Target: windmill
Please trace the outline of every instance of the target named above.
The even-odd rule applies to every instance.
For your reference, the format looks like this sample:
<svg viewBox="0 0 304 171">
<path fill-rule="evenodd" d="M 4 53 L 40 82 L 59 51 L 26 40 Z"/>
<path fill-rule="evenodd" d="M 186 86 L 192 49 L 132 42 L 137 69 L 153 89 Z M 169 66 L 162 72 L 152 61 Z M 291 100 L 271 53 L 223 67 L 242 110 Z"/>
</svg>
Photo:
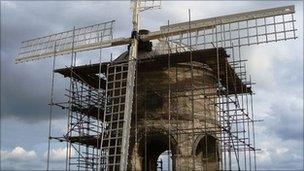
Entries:
<svg viewBox="0 0 304 171">
<path fill-rule="evenodd" d="M 140 43 L 158 39 L 161 43 L 157 56 L 176 55 L 189 55 L 192 63 L 192 59 L 208 64 L 210 70 L 214 71 L 217 82 L 216 94 L 226 97 L 216 103 L 220 105 L 226 105 L 219 116 L 225 119 L 220 121 L 220 132 L 227 132 L 221 140 L 225 152 L 221 159 L 220 169 L 231 169 L 231 156 L 226 164 L 226 155 L 231 155 L 231 151 L 237 151 L 236 155 L 237 168 L 240 169 L 238 150 L 239 145 L 234 142 L 246 142 L 246 136 L 243 140 L 239 139 L 239 133 L 232 133 L 229 112 L 237 111 L 243 111 L 243 109 L 231 109 L 228 95 L 233 94 L 229 88 L 234 86 L 234 94 L 238 94 L 244 91 L 252 93 L 250 88 L 245 84 L 240 75 L 234 72 L 236 63 L 235 58 L 231 64 L 224 57 L 224 49 L 232 49 L 237 47 L 240 51 L 240 47 L 258 44 L 287 40 L 296 38 L 293 14 L 295 11 L 293 6 L 288 6 L 243 13 L 222 16 L 206 19 L 191 21 L 191 16 L 189 11 L 189 21 L 183 23 L 171 24 L 160 27 L 160 31 L 148 32 L 142 35 L 139 26 L 139 13 L 145 10 L 159 7 L 159 3 L 152 1 L 145 1 L 133 0 L 131 5 L 133 13 L 132 19 L 133 29 L 130 37 L 113 39 L 112 30 L 114 21 L 107 22 L 67 31 L 22 42 L 20 51 L 14 62 L 19 63 L 36 60 L 63 55 L 71 54 L 73 64 L 76 53 L 86 51 L 116 46 L 129 45 L 126 62 L 107 64 L 105 68 L 97 64 L 97 70 L 104 70 L 106 79 L 104 83 L 92 76 L 85 78 L 79 75 L 71 69 L 57 71 L 72 77 L 77 77 L 85 82 L 95 84 L 98 91 L 104 85 L 102 93 L 105 97 L 103 101 L 104 114 L 100 115 L 100 99 L 97 95 L 97 107 L 88 111 L 96 110 L 96 117 L 103 122 L 97 124 L 100 131 L 95 136 L 77 137 L 67 136 L 56 139 L 73 143 L 92 144 L 99 149 L 96 159 L 84 159 L 85 169 L 100 170 L 128 170 L 128 162 L 130 133 L 133 108 L 134 92 L 138 53 Z M 199 59 L 199 55 L 206 52 L 205 56 L 214 53 L 214 59 Z M 228 82 L 228 74 L 233 75 L 234 82 Z M 125 84 L 118 87 L 112 85 L 116 82 L 121 82 Z M 249 143 L 247 148 L 255 153 L 255 149 Z M 74 106 L 70 105 L 69 110 L 81 110 Z M 220 72 L 223 64 L 225 72 Z M 123 92 L 116 96 L 115 91 Z M 237 119 L 231 121 L 238 123 Z M 69 165 L 65 169 L 70 170 Z M 193 164 L 195 169 L 195 158 Z M 279 21 L 276 17 L 281 17 Z M 249 122 L 254 122 L 252 118 Z M 177 61 L 182 59 L 178 57 Z M 241 58 L 238 62 L 242 62 Z"/>
</svg>

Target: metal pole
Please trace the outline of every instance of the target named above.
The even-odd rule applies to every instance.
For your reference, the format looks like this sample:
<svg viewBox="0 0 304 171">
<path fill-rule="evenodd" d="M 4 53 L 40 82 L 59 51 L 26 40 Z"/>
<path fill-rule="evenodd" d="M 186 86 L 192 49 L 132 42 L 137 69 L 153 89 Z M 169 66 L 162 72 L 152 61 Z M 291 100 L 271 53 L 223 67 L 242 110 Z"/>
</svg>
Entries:
<svg viewBox="0 0 304 171">
<path fill-rule="evenodd" d="M 101 100 L 101 78 L 99 74 L 98 84 L 98 104 L 97 121 L 97 133 L 98 131 L 97 135 L 98 135 L 96 140 L 97 142 L 97 148 L 98 146 L 98 141 L 99 135 L 101 136 L 102 134 L 100 132 L 103 131 L 103 124 L 102 122 L 100 126 L 100 119 L 103 119 L 101 118 L 100 117 L 100 109 L 101 105 L 103 102 Z M 101 141 L 100 143 L 100 154 L 99 154 L 97 149 L 97 161 L 98 162 L 96 166 L 97 166 L 97 170 L 100 170 L 100 168 L 102 152 Z M 101 73 L 101 64 L 102 52 L 102 48 L 103 48 L 101 45 L 99 53 L 99 73 L 100 75 Z M 100 42 L 102 45 L 103 38 L 104 35 L 102 33 L 100 36 Z M 111 30 L 111 37 L 112 35 L 112 29 Z M 99 129 L 101 129 L 101 130 L 99 133 Z M 113 24 L 112 22 L 111 24 Z M 112 25 L 110 26 L 112 27 Z"/>
<path fill-rule="evenodd" d="M 51 135 L 52 119 L 53 111 L 54 95 L 54 74 L 56 58 L 56 43 L 55 41 L 54 48 L 54 52 L 53 63 L 52 70 L 51 87 L 50 103 L 49 106 L 50 104 L 49 113 L 49 129 L 48 144 L 47 159 L 47 163 L 46 170 L 48 171 L 49 169 L 50 152 L 50 145 Z"/>
<path fill-rule="evenodd" d="M 66 156 L 66 170 L 70 170 L 70 162 L 71 148 L 71 144 L 69 138 L 71 134 L 70 127 L 70 123 L 72 120 L 71 116 L 72 114 L 71 110 L 73 97 L 72 98 L 73 93 L 72 93 L 74 85 L 72 75 L 73 75 L 74 55 L 74 40 L 75 32 L 75 28 L 74 26 L 73 33 L 72 47 L 71 60 L 71 73 L 70 82 L 69 89 L 70 87 L 69 96 L 69 105 L 68 110 L 69 108 L 68 115 L 67 126 L 68 134 L 66 135 L 68 139 L 67 139 Z"/>
<path fill-rule="evenodd" d="M 190 54 L 189 52 L 190 62 L 191 80 L 191 95 L 190 100 L 191 98 L 191 103 L 192 121 L 192 147 L 195 140 L 194 123 L 194 114 L 195 116 L 194 109 L 194 78 L 193 69 L 192 52 L 192 48 L 191 31 L 190 33 L 191 27 L 191 12 L 189 8 L 188 10 L 189 28 L 188 37 L 189 42 L 189 46 Z M 196 151 L 192 150 L 192 170 L 195 170 L 195 152 Z"/>
<path fill-rule="evenodd" d="M 170 64 L 171 66 L 170 59 L 170 47 L 169 42 L 168 44 L 168 122 L 169 126 L 168 133 L 168 148 L 169 146 L 168 155 L 168 171 L 172 170 L 171 169 L 170 166 L 171 162 L 170 164 L 171 155 L 170 157 L 171 153 L 171 93 L 170 72 L 171 67 Z M 166 41 L 168 42 L 169 40 L 168 41 L 168 36 L 166 36 Z M 169 19 L 168 21 L 168 31 L 169 29 Z"/>
<path fill-rule="evenodd" d="M 255 138 L 255 133 L 254 120 L 254 116 L 253 112 L 254 110 L 253 106 L 254 108 L 253 101 L 253 97 L 251 92 L 250 95 L 250 103 L 251 107 L 250 105 L 251 110 L 252 126 L 253 143 L 254 153 L 254 170 L 256 171 L 257 169 L 256 155 Z M 250 77 L 250 84 L 251 82 L 251 75 Z"/>
</svg>

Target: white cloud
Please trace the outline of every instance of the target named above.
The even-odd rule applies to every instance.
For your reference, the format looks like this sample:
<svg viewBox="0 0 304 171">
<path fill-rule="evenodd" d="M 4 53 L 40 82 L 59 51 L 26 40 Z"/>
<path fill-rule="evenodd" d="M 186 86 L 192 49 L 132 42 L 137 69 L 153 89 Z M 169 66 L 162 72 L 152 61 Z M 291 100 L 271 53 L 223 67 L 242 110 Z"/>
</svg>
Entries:
<svg viewBox="0 0 304 171">
<path fill-rule="evenodd" d="M 281 155 L 289 151 L 289 150 L 290 149 L 286 148 L 282 147 L 284 148 L 278 148 L 276 149 L 276 153 L 279 155 Z"/>
<path fill-rule="evenodd" d="M 60 148 L 56 149 L 51 149 L 50 154 L 50 160 L 53 161 L 64 161 L 66 158 L 66 148 Z M 47 152 L 45 152 L 44 157 L 47 158 Z"/>
<path fill-rule="evenodd" d="M 3 160 L 20 161 L 29 161 L 34 160 L 38 157 L 37 156 L 35 151 L 27 151 L 21 147 L 19 146 L 17 147 L 16 147 L 11 151 L 1 151 L 1 155 Z"/>
<path fill-rule="evenodd" d="M 273 66 L 273 61 L 276 55 L 272 51 L 268 52 L 263 48 L 257 48 L 259 47 L 248 50 L 250 52 L 246 54 L 250 60 L 249 60 L 248 64 L 249 64 L 248 68 L 250 73 L 254 74 L 254 79 L 255 77 L 256 82 L 258 82 L 258 86 L 264 89 L 269 90 L 273 89 L 275 85 L 274 72 L 275 72 Z"/>
<path fill-rule="evenodd" d="M 65 161 L 66 159 L 66 152 L 67 148 L 58 148 L 56 149 L 51 149 L 50 154 L 50 161 L 57 162 Z M 44 154 L 44 157 L 46 160 L 47 156 L 47 150 Z M 72 148 L 71 153 L 72 157 L 74 155 L 74 151 Z"/>
<path fill-rule="evenodd" d="M 261 152 L 257 153 L 257 161 L 259 164 L 262 163 L 267 163 L 271 162 L 271 155 L 270 151 L 266 149 L 262 149 Z"/>
</svg>

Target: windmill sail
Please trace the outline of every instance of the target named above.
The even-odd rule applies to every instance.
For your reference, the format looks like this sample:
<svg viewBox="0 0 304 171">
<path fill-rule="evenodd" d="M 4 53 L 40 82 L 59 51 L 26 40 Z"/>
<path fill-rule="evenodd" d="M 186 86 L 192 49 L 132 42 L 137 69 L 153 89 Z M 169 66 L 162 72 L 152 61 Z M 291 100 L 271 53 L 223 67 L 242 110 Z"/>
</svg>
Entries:
<svg viewBox="0 0 304 171">
<path fill-rule="evenodd" d="M 143 35 L 140 39 L 147 40 L 158 39 L 168 37 L 170 41 L 183 46 L 189 45 L 188 38 L 192 36 L 191 47 L 195 49 L 201 49 L 212 48 L 214 43 L 222 47 L 244 46 L 263 43 L 274 42 L 283 40 L 294 39 L 296 38 L 295 31 L 296 31 L 294 23 L 295 21 L 293 14 L 295 11 L 294 6 L 283 6 L 285 7 L 274 8 L 255 11 L 235 14 L 222 16 L 211 18 L 192 21 L 174 24 L 167 26 L 162 26 L 159 31 L 152 32 L 147 35 Z"/>
<path fill-rule="evenodd" d="M 294 24 L 295 20 L 293 16 L 295 12 L 294 6 L 283 6 L 285 7 L 274 8 L 249 12 L 234 14 L 211 18 L 179 23 L 160 27 L 159 31 L 152 32 L 146 35 L 139 36 L 144 41 L 168 37 L 172 37 L 169 39 L 173 42 L 181 44 L 187 40 L 189 32 L 191 33 L 190 37 L 196 37 L 200 41 L 191 43 L 196 46 L 212 47 L 211 42 L 216 43 L 223 43 L 222 46 L 226 47 L 247 45 L 271 42 L 276 41 L 292 39 L 296 38 L 295 33 L 296 30 Z M 86 51 L 95 49 L 129 44 L 132 40 L 129 38 L 119 38 L 113 39 L 112 32 L 114 21 L 107 22 L 67 31 L 22 42 L 19 52 L 15 60 L 16 63 L 18 63 L 50 57 L 54 55 L 54 49 L 56 49 L 56 55 L 62 55 L 71 53 L 72 51 L 77 52 Z M 218 36 L 218 40 L 213 40 L 209 39 L 216 33 L 222 36 Z M 73 32 L 74 34 L 74 47 L 72 46 L 73 42 Z"/>
<path fill-rule="evenodd" d="M 161 1 L 153 0 L 140 0 L 139 3 L 139 10 L 140 12 L 143 11 L 151 9 L 159 9 L 161 6 Z"/>
<path fill-rule="evenodd" d="M 108 145 L 102 149 L 106 154 L 102 156 L 103 164 L 105 170 L 120 170 L 122 171 L 127 170 L 128 159 L 129 141 L 131 125 L 131 119 L 133 99 L 134 84 L 135 78 L 136 63 L 138 47 L 138 39 L 135 34 L 131 39 L 131 41 L 128 62 L 118 66 L 114 65 L 107 68 L 113 71 L 106 75 L 111 76 L 112 73 L 112 80 L 108 78 L 108 84 L 106 92 L 107 96 L 108 95 L 107 99 L 113 102 L 109 104 L 106 104 L 106 108 L 108 108 L 109 112 L 105 111 L 104 123 L 106 123 L 109 125 L 103 129 L 102 136 L 102 147 L 107 140 Z M 138 33 L 139 29 L 138 20 L 139 20 L 140 4 L 139 0 L 132 1 L 133 16 L 132 20 L 133 26 L 132 34 L 134 33 Z M 116 82 L 120 82 L 121 83 L 119 87 L 115 87 L 108 86 Z M 114 94 L 119 90 L 120 94 Z M 110 119 L 107 119 L 107 115 Z M 115 125 L 113 129 L 112 125 Z M 115 143 L 111 143 L 112 140 Z"/>
<path fill-rule="evenodd" d="M 53 56 L 55 50 L 57 55 L 62 55 L 71 53 L 72 51 L 76 52 L 96 49 L 102 47 L 106 47 L 115 45 L 120 44 L 126 40 L 120 39 L 113 40 L 112 32 L 113 28 L 114 20 L 110 21 L 93 25 L 74 29 L 67 31 L 46 36 L 25 41 L 22 42 L 19 52 L 15 60 L 16 63 L 24 62 Z"/>
</svg>

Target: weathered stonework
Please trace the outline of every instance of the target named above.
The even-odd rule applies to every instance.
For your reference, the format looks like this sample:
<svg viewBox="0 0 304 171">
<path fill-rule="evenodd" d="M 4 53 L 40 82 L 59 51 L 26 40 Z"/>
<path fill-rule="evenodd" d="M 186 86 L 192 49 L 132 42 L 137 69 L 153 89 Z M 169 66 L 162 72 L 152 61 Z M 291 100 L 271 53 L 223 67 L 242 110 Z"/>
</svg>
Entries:
<svg viewBox="0 0 304 171">
<path fill-rule="evenodd" d="M 172 157 L 172 166 L 173 170 L 218 170 L 218 143 L 215 138 L 216 124 L 216 110 L 214 106 L 214 97 L 216 90 L 214 89 L 215 79 L 207 67 L 201 63 L 193 63 L 193 75 L 191 75 L 191 68 L 189 63 L 178 63 L 169 68 L 164 68 L 156 70 L 152 69 L 139 70 L 137 74 L 137 86 L 134 101 L 134 112 L 132 120 L 132 127 L 130 140 L 129 161 L 128 169 L 133 170 L 157 170 L 157 160 L 160 154 L 167 150 L 171 149 Z M 168 97 L 169 83 L 170 81 L 170 108 Z M 208 139 L 203 132 L 207 131 Z"/>
</svg>

